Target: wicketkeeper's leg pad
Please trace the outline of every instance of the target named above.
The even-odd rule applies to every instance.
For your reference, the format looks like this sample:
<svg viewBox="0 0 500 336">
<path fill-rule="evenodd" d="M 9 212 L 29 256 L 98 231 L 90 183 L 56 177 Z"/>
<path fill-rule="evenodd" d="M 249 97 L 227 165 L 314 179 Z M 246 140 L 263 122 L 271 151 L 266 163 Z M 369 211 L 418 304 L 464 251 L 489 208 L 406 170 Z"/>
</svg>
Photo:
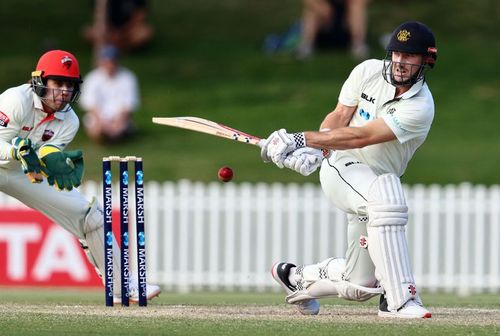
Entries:
<svg viewBox="0 0 500 336">
<path fill-rule="evenodd" d="M 411 268 L 405 230 L 408 218 L 408 211 L 402 187 L 399 178 L 393 174 L 385 174 L 378 177 L 370 188 L 367 208 L 369 216 L 369 220 L 367 229 L 369 242 L 368 249 L 375 267 L 375 275 L 384 289 L 390 311 L 397 309 L 409 300 L 416 298 L 416 289 Z"/>
<path fill-rule="evenodd" d="M 104 239 L 104 222 L 103 211 L 96 199 L 93 198 L 86 216 L 83 228 L 85 235 L 85 241 L 88 247 L 87 251 L 87 256 L 90 262 L 95 266 L 97 273 L 101 276 L 105 272 L 104 249 L 105 244 Z M 115 295 L 120 292 L 121 287 L 120 282 L 120 250 L 115 239 L 113 239 L 113 256 L 114 288 Z"/>
</svg>

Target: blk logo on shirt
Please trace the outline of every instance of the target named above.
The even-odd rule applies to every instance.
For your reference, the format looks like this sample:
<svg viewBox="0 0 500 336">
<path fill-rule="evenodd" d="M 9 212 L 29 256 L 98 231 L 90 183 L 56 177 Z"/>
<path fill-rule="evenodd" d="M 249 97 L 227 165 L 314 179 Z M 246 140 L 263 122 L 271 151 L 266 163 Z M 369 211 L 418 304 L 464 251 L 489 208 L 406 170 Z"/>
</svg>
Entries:
<svg viewBox="0 0 500 336">
<path fill-rule="evenodd" d="M 373 97 L 371 97 L 364 93 L 362 93 L 361 96 L 361 98 L 369 102 L 374 104 L 375 102 L 375 98 Z"/>
</svg>

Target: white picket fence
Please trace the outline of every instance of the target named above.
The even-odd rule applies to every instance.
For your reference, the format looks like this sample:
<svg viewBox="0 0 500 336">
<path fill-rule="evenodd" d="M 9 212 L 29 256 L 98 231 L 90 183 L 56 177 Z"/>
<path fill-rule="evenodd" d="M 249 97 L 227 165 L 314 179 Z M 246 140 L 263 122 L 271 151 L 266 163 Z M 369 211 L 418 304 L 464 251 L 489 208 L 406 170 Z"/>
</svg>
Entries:
<svg viewBox="0 0 500 336">
<path fill-rule="evenodd" d="M 346 220 L 344 214 L 337 210 L 327 201 L 318 185 L 310 184 L 272 184 L 200 183 L 185 181 L 174 182 L 148 182 L 145 187 L 148 276 L 151 282 L 160 284 L 167 290 L 189 291 L 194 290 L 260 290 L 278 289 L 268 271 L 275 261 L 284 260 L 299 263 L 314 263 L 332 256 L 343 256 L 346 249 Z M 411 215 L 407 232 L 415 279 L 420 288 L 432 291 L 441 290 L 466 294 L 473 292 L 500 292 L 500 185 L 488 187 L 464 183 L 459 185 L 404 186 Z M 79 189 L 90 197 L 96 195 L 101 200 L 101 184 L 89 182 Z M 113 202 L 118 206 L 117 185 Z M 1 204 L 9 204 L 10 200 L 2 200 Z M 134 201 L 130 190 L 131 207 Z"/>
</svg>

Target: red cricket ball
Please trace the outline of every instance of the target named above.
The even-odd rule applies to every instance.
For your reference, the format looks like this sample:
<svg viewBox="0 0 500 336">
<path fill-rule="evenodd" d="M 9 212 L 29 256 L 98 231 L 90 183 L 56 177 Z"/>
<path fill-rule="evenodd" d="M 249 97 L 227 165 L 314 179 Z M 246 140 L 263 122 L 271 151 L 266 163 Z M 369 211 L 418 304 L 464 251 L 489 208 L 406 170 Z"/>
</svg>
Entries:
<svg viewBox="0 0 500 336">
<path fill-rule="evenodd" d="M 232 170 L 230 167 L 224 166 L 225 167 L 221 167 L 218 172 L 218 177 L 220 181 L 227 182 L 231 181 L 234 175 Z"/>
</svg>

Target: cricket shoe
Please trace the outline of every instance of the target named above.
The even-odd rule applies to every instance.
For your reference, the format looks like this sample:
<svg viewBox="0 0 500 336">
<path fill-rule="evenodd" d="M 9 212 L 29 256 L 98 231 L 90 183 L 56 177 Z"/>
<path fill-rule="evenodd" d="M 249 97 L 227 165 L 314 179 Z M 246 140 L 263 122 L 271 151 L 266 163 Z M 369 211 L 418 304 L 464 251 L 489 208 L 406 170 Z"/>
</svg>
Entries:
<svg viewBox="0 0 500 336">
<path fill-rule="evenodd" d="M 292 296 L 298 293 L 298 289 L 290 283 L 289 279 L 288 279 L 291 268 L 296 267 L 294 264 L 280 262 L 276 262 L 273 266 L 271 270 L 272 275 L 276 282 L 278 282 L 285 290 L 288 296 L 286 297 Z M 306 299 L 293 302 L 301 314 L 306 315 L 318 315 L 320 308 L 320 302 L 316 299 Z"/>
<path fill-rule="evenodd" d="M 129 285 L 129 302 L 134 303 L 138 303 L 139 301 L 139 292 L 138 285 L 137 281 L 132 281 Z M 147 284 L 146 287 L 146 294 L 147 300 L 150 300 L 158 296 L 161 292 L 161 288 L 157 285 Z M 121 302 L 121 295 L 115 295 L 113 300 L 114 304 L 120 304 Z"/>
<path fill-rule="evenodd" d="M 378 316 L 382 317 L 397 318 L 431 318 L 432 314 L 418 301 L 414 299 L 409 300 L 400 308 L 394 311 L 389 311 L 386 298 L 382 293 L 380 300 Z"/>
</svg>

